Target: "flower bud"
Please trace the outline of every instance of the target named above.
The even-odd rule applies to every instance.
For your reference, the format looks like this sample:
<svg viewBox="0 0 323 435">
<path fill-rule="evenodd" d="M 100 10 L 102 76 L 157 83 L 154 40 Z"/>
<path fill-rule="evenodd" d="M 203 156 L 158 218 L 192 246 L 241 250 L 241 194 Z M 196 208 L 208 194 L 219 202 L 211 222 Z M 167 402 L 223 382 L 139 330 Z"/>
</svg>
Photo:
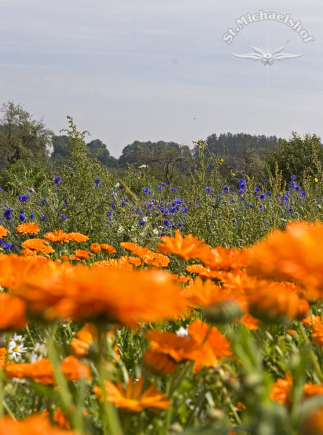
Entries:
<svg viewBox="0 0 323 435">
<path fill-rule="evenodd" d="M 205 318 L 208 323 L 226 323 L 232 321 L 233 319 L 241 317 L 243 313 L 239 304 L 235 300 L 231 300 L 227 299 L 219 302 L 220 303 L 213 304 L 204 309 L 204 314 Z"/>
</svg>

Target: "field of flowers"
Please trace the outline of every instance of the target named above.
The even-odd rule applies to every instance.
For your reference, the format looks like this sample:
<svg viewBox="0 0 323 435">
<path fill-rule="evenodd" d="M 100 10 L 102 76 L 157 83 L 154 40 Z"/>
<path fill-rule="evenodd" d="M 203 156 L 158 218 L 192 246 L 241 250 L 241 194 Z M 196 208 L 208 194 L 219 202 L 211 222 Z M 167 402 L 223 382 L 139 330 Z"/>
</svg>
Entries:
<svg viewBox="0 0 323 435">
<path fill-rule="evenodd" d="M 321 220 L 322 178 L 304 179 L 300 183 L 292 173 L 289 186 L 284 186 L 278 173 L 260 184 L 234 176 L 224 184 L 217 175 L 218 160 L 210 174 L 203 142 L 199 144 L 200 163 L 191 174 L 190 189 L 169 186 L 146 174 L 145 168 L 128 168 L 120 179 L 87 158 L 82 136 L 70 122 L 70 155 L 51 179 L 45 175 L 35 181 L 28 172 L 9 180 L 10 189 L 0 191 L 2 214 L 0 229 L 0 435 L 63 435 L 182 434 L 323 435 L 323 320 L 322 316 L 323 276 L 323 224 Z"/>
</svg>

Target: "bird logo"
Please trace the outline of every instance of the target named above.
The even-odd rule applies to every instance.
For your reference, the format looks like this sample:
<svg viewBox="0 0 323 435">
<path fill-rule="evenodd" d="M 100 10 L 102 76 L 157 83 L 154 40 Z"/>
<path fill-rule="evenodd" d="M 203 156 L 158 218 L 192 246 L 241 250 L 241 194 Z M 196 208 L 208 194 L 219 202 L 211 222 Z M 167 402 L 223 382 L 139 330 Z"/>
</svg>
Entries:
<svg viewBox="0 0 323 435">
<path fill-rule="evenodd" d="M 247 42 L 253 50 L 255 52 L 249 54 L 241 55 L 235 54 L 231 52 L 232 55 L 238 58 L 248 60 L 255 62 L 261 62 L 265 66 L 272 66 L 276 61 L 280 62 L 301 57 L 306 53 L 296 54 L 281 53 L 290 41 L 290 37 L 287 41 L 285 45 L 272 52 L 265 51 L 250 44 L 247 38 L 246 39 Z"/>
</svg>

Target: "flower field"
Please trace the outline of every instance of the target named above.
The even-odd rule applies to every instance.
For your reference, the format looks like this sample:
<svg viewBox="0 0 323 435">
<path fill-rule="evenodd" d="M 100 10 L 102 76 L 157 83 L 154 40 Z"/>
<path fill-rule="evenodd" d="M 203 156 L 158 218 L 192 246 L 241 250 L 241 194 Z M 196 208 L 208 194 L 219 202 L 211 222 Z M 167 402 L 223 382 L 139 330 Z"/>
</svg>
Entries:
<svg viewBox="0 0 323 435">
<path fill-rule="evenodd" d="M 223 184 L 217 173 L 218 161 L 211 172 L 206 171 L 208 164 L 204 144 L 199 144 L 200 163 L 191 174 L 190 190 L 182 186 L 173 187 L 147 174 L 146 168 L 129 168 L 118 178 L 87 158 L 81 136 L 71 123 L 69 157 L 50 178 L 44 174 L 36 180 L 26 171 L 8 181 L 9 188 L 0 191 L 2 214 L 0 229 L 0 435 L 14 434 L 55 435 L 69 434 L 100 435 L 145 434 L 158 435 L 174 434 L 323 435 L 323 323 L 322 312 L 323 280 L 323 225 L 321 221 L 321 178 L 297 180 L 292 173 L 289 185 L 283 185 L 279 175 L 257 182 L 234 177 Z"/>
</svg>

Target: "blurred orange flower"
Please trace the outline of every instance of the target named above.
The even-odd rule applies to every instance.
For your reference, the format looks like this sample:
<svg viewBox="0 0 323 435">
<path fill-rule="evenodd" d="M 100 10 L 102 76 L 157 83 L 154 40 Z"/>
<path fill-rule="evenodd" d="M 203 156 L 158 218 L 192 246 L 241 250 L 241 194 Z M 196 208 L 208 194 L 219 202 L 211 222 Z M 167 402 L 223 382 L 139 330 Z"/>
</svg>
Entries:
<svg viewBox="0 0 323 435">
<path fill-rule="evenodd" d="M 6 358 L 7 352 L 6 348 L 0 348 L 0 368 L 3 370 L 6 364 Z"/>
<path fill-rule="evenodd" d="M 274 232 L 262 241 L 253 247 L 249 263 L 251 272 L 255 274 L 275 279 L 282 279 L 300 282 L 306 288 L 305 297 L 310 301 L 316 301 L 321 297 L 323 288 L 323 251 L 321 247 L 323 243 L 323 226 L 322 222 L 316 222 L 312 224 L 307 222 L 295 222 L 288 225 L 285 232 L 279 231 Z"/>
<path fill-rule="evenodd" d="M 283 323 L 295 319 L 300 320 L 306 317 L 310 309 L 308 302 L 299 293 L 300 288 L 291 283 L 285 282 L 273 282 L 265 285 L 252 293 L 249 299 L 249 311 L 252 316 L 266 322 L 273 323 Z"/>
<path fill-rule="evenodd" d="M 319 345 L 322 349 L 323 347 L 323 324 L 321 320 L 322 319 L 320 319 L 313 322 L 311 337 L 312 337 L 313 343 Z"/>
<path fill-rule="evenodd" d="M 180 364 L 176 362 L 171 357 L 166 354 L 157 351 L 149 347 L 144 354 L 143 358 L 145 366 L 149 372 L 155 375 L 163 375 L 175 372 Z"/>
<path fill-rule="evenodd" d="M 45 238 L 46 239 L 52 242 L 58 242 L 62 243 L 68 240 L 69 240 L 69 236 L 63 230 L 59 230 L 59 231 L 50 232 L 46 233 Z"/>
<path fill-rule="evenodd" d="M 88 323 L 82 327 L 76 334 L 76 338 L 72 339 L 71 344 L 71 348 L 73 353 L 78 357 L 83 357 L 87 355 L 89 351 L 90 344 L 97 340 L 98 336 L 97 329 L 94 324 Z"/>
<path fill-rule="evenodd" d="M 54 373 L 51 361 L 45 358 L 44 358 L 33 363 L 8 364 L 6 370 L 6 377 L 10 379 L 15 378 L 24 379 L 29 378 L 33 379 L 36 383 L 50 384 L 48 385 L 54 384 Z"/>
<path fill-rule="evenodd" d="M 186 267 L 186 270 L 191 273 L 195 273 L 199 275 L 201 278 L 206 279 L 208 278 L 213 279 L 220 279 L 221 275 L 221 272 L 219 271 L 212 271 L 209 269 L 201 265 L 196 265 L 198 264 L 194 265 L 191 265 Z"/>
<path fill-rule="evenodd" d="M 145 254 L 141 254 L 140 257 L 146 264 L 150 266 L 163 267 L 167 267 L 170 261 L 168 257 L 161 254 L 157 254 L 151 251 Z"/>
<path fill-rule="evenodd" d="M 302 324 L 306 326 L 312 326 L 315 322 L 320 321 L 321 321 L 321 318 L 318 316 L 311 314 L 313 315 L 310 315 L 304 319 L 302 320 Z"/>
<path fill-rule="evenodd" d="M 70 232 L 72 233 L 67 233 L 67 239 L 71 241 L 80 242 L 87 241 L 89 239 L 88 236 L 82 234 L 77 232 Z"/>
<path fill-rule="evenodd" d="M 57 407 L 53 415 L 53 420 L 60 428 L 69 430 L 70 428 L 71 430 L 70 422 L 69 422 L 67 414 L 64 412 L 58 407 Z"/>
<path fill-rule="evenodd" d="M 314 384 L 310 381 L 303 386 L 304 397 L 307 398 L 318 395 L 322 395 L 323 393 L 323 384 Z"/>
<path fill-rule="evenodd" d="M 89 268 L 81 265 L 73 266 L 68 263 L 53 263 L 52 267 L 43 267 L 31 274 L 25 276 L 19 288 L 15 288 L 14 293 L 26 302 L 28 311 L 32 315 L 42 316 L 44 319 L 51 320 L 55 318 L 71 318 L 77 320 L 86 320 L 99 319 L 112 323 L 120 323 L 135 328 L 139 322 L 152 322 L 172 319 L 184 312 L 187 305 L 180 293 L 180 289 L 173 283 L 168 274 L 158 271 L 141 271 L 137 272 L 117 271 L 109 271 L 101 267 Z"/>
<path fill-rule="evenodd" d="M 142 377 L 134 384 L 134 378 L 131 376 L 125 389 L 120 381 L 117 386 L 108 381 L 105 381 L 105 387 L 107 395 L 107 400 L 113 403 L 117 406 L 131 412 L 140 412 L 148 407 L 153 410 L 162 409 L 168 409 L 170 405 L 169 401 L 165 400 L 167 394 L 159 392 L 156 388 L 155 384 L 152 384 L 144 393 L 143 390 L 144 378 Z M 93 390 L 100 401 L 103 401 L 103 393 L 101 387 L 94 387 Z"/>
<path fill-rule="evenodd" d="M 116 249 L 112 246 L 107 244 L 100 244 L 101 249 L 104 253 L 109 254 L 116 253 Z"/>
<path fill-rule="evenodd" d="M 90 252 L 95 254 L 101 251 L 101 247 L 100 244 L 96 243 L 92 243 L 90 246 L 89 251 L 90 249 Z"/>
<path fill-rule="evenodd" d="M 10 417 L 6 417 L 0 421 L 0 435 L 67 435 L 77 435 L 77 433 L 73 431 L 66 432 L 66 430 L 51 426 L 49 420 L 42 415 L 36 414 L 25 419 L 21 421 L 16 422 Z"/>
<path fill-rule="evenodd" d="M 68 381 L 78 381 L 82 379 L 82 378 L 86 379 L 91 380 L 90 368 L 82 363 L 74 356 L 67 356 L 61 363 L 61 370 L 64 375 Z"/>
<path fill-rule="evenodd" d="M 293 383 L 292 377 L 290 372 L 286 372 L 285 375 L 285 379 L 280 378 L 272 385 L 271 390 L 269 395 L 270 399 L 279 403 L 282 405 L 286 404 L 285 403 L 289 404 L 290 400 L 290 394 L 292 389 Z"/>
<path fill-rule="evenodd" d="M 200 258 L 207 253 L 210 249 L 208 245 L 204 245 L 204 239 L 200 240 L 190 234 L 184 237 L 180 234 L 179 230 L 176 230 L 174 238 L 166 236 L 160 237 L 164 244 L 158 244 L 157 251 L 166 254 L 174 254 L 186 260 L 196 258 Z"/>
<path fill-rule="evenodd" d="M 132 271 L 133 269 L 133 263 L 129 259 L 135 257 L 128 257 L 124 256 L 117 259 L 112 259 L 97 261 L 93 263 L 93 268 L 101 268 L 108 269 L 112 271 Z M 140 262 L 141 263 L 140 259 L 138 259 Z"/>
<path fill-rule="evenodd" d="M 255 318 L 248 313 L 245 313 L 240 319 L 236 319 L 235 321 L 241 324 L 250 330 L 256 330 L 259 328 L 259 324 L 261 324 L 261 322 L 260 320 Z"/>
<path fill-rule="evenodd" d="M 0 293 L 0 330 L 2 331 L 18 329 L 21 329 L 25 327 L 27 323 L 27 320 L 25 316 L 25 303 L 21 300 L 7 293 Z"/>
<path fill-rule="evenodd" d="M 245 249 L 240 250 L 235 248 L 231 249 L 219 246 L 213 249 L 209 249 L 201 258 L 201 260 L 205 265 L 205 266 L 212 270 L 233 270 L 241 268 L 246 266 L 248 261 L 249 250 Z"/>
<path fill-rule="evenodd" d="M 23 233 L 24 235 L 29 234 L 38 234 L 40 231 L 40 229 L 38 225 L 34 223 L 24 223 L 17 226 L 16 231 L 18 233 Z"/>
<path fill-rule="evenodd" d="M 299 432 L 300 435 L 323 435 L 323 407 L 322 406 L 315 408 L 311 413 L 310 411 L 305 419 Z"/>
<path fill-rule="evenodd" d="M 8 230 L 4 227 L 1 225 L 0 226 L 0 238 L 7 236 L 8 232 Z"/>
</svg>

